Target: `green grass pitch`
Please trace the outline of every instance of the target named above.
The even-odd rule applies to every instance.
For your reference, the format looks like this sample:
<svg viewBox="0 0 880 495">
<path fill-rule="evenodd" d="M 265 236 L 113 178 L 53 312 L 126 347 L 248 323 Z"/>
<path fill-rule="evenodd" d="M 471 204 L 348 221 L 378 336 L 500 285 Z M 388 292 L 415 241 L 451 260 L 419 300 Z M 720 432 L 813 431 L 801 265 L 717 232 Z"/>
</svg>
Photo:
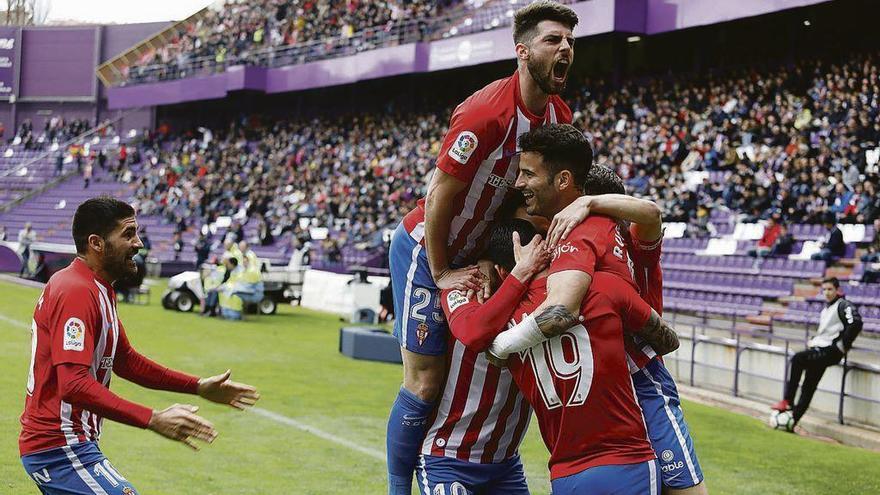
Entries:
<svg viewBox="0 0 880 495">
<path fill-rule="evenodd" d="M 258 405 L 266 413 L 241 412 L 209 404 L 196 397 L 146 390 L 115 377 L 112 390 L 127 398 L 160 409 L 177 402 L 201 405 L 201 413 L 216 424 L 220 434 L 215 443 L 197 452 L 148 432 L 105 421 L 101 449 L 142 494 L 384 494 L 385 467 L 381 458 L 387 413 L 400 383 L 400 366 L 351 360 L 338 353 L 338 330 L 341 324 L 337 317 L 301 309 L 281 308 L 279 314 L 233 323 L 162 310 L 157 302 L 162 288 L 154 288 L 152 306 L 120 305 L 120 315 L 133 344 L 141 352 L 166 365 L 200 375 L 217 374 L 231 367 L 234 379 L 256 385 L 264 396 Z M 758 420 L 686 401 L 684 405 L 711 494 L 880 494 L 880 454 L 770 430 Z M 38 492 L 22 468 L 17 450 L 18 418 L 22 409 L 30 350 L 29 324 L 38 291 L 0 282 L 0 494 L 30 494 Z M 521 451 L 533 494 L 549 494 L 546 452 L 533 422 Z"/>
</svg>

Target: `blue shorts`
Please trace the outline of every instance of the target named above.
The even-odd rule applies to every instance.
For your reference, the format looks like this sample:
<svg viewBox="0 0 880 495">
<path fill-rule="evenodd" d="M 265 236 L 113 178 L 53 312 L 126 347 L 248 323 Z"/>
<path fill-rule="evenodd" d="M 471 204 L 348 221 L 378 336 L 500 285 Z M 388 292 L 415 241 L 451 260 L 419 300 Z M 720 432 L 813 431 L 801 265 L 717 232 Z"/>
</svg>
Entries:
<svg viewBox="0 0 880 495">
<path fill-rule="evenodd" d="M 650 440 L 660 463 L 662 481 L 664 485 L 671 488 L 682 489 L 695 486 L 702 482 L 704 478 L 695 451 L 693 442 L 681 408 L 680 401 L 675 382 L 661 361 L 654 359 L 644 368 L 631 376 L 638 400 L 644 416 Z"/>
<path fill-rule="evenodd" d="M 633 464 L 597 466 L 569 476 L 551 480 L 552 495 L 661 495 L 661 484 L 659 475 L 657 459 Z"/>
<path fill-rule="evenodd" d="M 101 452 L 95 442 L 86 442 L 70 446 L 66 446 L 24 456 L 21 459 L 28 476 L 35 481 L 42 494 L 51 495 L 137 495 L 137 490 L 115 469 Z"/>
<path fill-rule="evenodd" d="M 427 355 L 441 355 L 446 354 L 448 329 L 440 301 L 440 291 L 434 283 L 429 267 L 425 249 L 406 231 L 401 223 L 394 232 L 390 247 L 390 271 L 394 302 L 394 334 L 401 346 L 411 352 Z"/>
<path fill-rule="evenodd" d="M 416 470 L 417 481 L 421 495 L 530 495 L 522 464 L 518 455 L 500 463 L 483 464 L 465 461 L 453 458 L 422 455 Z"/>
</svg>

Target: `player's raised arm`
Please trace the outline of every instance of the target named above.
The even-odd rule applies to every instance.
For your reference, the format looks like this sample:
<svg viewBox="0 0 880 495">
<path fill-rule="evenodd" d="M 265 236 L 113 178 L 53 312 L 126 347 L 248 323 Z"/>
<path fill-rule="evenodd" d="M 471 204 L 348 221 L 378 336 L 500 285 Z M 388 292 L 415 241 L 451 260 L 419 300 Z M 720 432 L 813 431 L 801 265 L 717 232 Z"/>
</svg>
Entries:
<svg viewBox="0 0 880 495">
<path fill-rule="evenodd" d="M 433 174 L 426 197 L 425 220 L 425 236 L 426 252 L 430 269 L 435 283 L 439 289 L 472 290 L 476 291 L 481 288 L 479 273 L 476 266 L 470 266 L 459 269 L 451 269 L 448 257 L 448 239 L 454 210 L 449 206 L 462 191 L 467 187 L 467 183 L 437 168 Z"/>
<path fill-rule="evenodd" d="M 554 216 L 548 231 L 548 244 L 555 246 L 566 239 L 573 228 L 582 222 L 589 214 L 601 214 L 632 222 L 632 232 L 637 239 L 644 242 L 653 242 L 660 238 L 662 231 L 662 220 L 661 211 L 657 205 L 651 201 L 635 198 L 622 194 L 605 194 L 596 196 L 582 196 Z"/>
</svg>

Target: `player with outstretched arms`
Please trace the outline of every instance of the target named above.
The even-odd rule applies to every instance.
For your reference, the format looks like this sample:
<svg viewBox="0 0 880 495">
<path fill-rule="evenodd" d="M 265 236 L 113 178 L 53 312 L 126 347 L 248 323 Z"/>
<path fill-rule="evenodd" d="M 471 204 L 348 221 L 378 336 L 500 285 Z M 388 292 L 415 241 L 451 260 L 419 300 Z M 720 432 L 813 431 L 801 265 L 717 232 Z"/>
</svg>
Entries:
<svg viewBox="0 0 880 495">
<path fill-rule="evenodd" d="M 440 307 L 439 293 L 441 289 L 484 291 L 480 275 L 473 263 L 517 173 L 517 138 L 529 130 L 548 124 L 571 121 L 571 111 L 558 95 L 564 88 L 574 54 L 572 31 L 579 20 L 569 7 L 546 0 L 540 0 L 520 9 L 514 16 L 514 39 L 518 68 L 512 76 L 494 82 L 473 94 L 454 110 L 426 196 L 403 220 L 393 235 L 390 251 L 390 267 L 394 296 L 395 332 L 402 349 L 404 368 L 403 384 L 390 412 L 386 440 L 389 486 L 390 494 L 410 493 L 413 473 L 428 421 L 443 382 L 448 331 Z"/>
<path fill-rule="evenodd" d="M 97 446 L 104 418 L 152 431 L 197 449 L 196 440 L 212 443 L 217 434 L 211 423 L 195 414 L 199 408 L 189 405 L 175 404 L 163 410 L 155 410 L 126 400 L 108 390 L 112 373 L 147 388 L 199 395 L 208 400 L 242 409 L 254 404 L 260 396 L 253 387 L 229 380 L 230 371 L 208 378 L 200 378 L 163 367 L 137 352 L 130 343 L 116 309 L 116 296 L 111 283 L 135 275 L 136 267 L 132 257 L 143 247 L 138 235 L 134 208 L 124 202 L 108 197 L 88 199 L 76 209 L 71 229 L 78 254 L 71 265 L 55 274 L 46 285 L 35 307 L 32 328 L 32 355 L 19 443 L 22 462 L 28 474 L 45 494 L 104 494 L 134 495 L 137 491 L 109 462 Z"/>
</svg>

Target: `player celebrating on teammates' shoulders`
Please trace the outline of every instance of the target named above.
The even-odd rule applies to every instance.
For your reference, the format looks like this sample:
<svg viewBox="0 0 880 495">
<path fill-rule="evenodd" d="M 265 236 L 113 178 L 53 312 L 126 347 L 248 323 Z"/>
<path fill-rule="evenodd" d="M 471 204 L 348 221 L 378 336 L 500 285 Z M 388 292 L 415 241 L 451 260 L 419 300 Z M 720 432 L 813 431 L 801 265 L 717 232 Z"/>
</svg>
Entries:
<svg viewBox="0 0 880 495">
<path fill-rule="evenodd" d="M 217 434 L 211 423 L 195 414 L 198 407 L 176 404 L 163 410 L 154 410 L 121 398 L 109 390 L 111 373 L 148 388 L 194 394 L 214 402 L 242 409 L 254 404 L 260 396 L 253 387 L 229 380 L 230 372 L 202 379 L 160 366 L 134 350 L 118 317 L 113 282 L 134 275 L 136 267 L 132 257 L 142 248 L 134 209 L 124 202 L 108 197 L 88 199 L 78 207 L 73 219 L 72 232 L 77 251 L 74 261 L 50 279 L 37 302 L 32 325 L 32 356 L 19 443 L 24 468 L 44 494 L 136 494 L 135 489 L 107 460 L 97 446 L 104 418 L 153 431 L 197 450 L 194 439 L 211 443 Z"/>
<path fill-rule="evenodd" d="M 447 327 L 440 309 L 439 294 L 440 289 L 484 290 L 481 278 L 473 262 L 516 175 L 518 158 L 517 138 L 531 129 L 547 124 L 571 121 L 571 111 L 557 94 L 564 89 L 574 54 L 572 32 L 579 19 L 568 6 L 544 0 L 529 4 L 514 15 L 514 37 L 518 69 L 512 76 L 492 83 L 472 95 L 455 109 L 425 198 L 404 219 L 393 235 L 390 251 L 390 263 L 396 320 L 394 330 L 402 348 L 404 371 L 403 384 L 390 413 L 387 434 L 389 494 L 410 493 L 413 472 L 428 420 L 443 381 L 447 340 Z"/>
</svg>

